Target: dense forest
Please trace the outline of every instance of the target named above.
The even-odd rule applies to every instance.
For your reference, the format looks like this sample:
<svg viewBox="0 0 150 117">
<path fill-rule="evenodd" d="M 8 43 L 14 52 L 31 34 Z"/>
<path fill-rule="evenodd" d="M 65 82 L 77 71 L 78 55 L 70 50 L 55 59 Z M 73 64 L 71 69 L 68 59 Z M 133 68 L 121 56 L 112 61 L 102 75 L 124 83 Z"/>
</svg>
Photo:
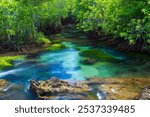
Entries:
<svg viewBox="0 0 150 117">
<path fill-rule="evenodd" d="M 150 92 L 150 80 L 150 9 L 150 0 L 0 0 L 0 99 L 71 99 L 150 99 L 148 91 Z M 70 85 L 66 80 L 74 83 L 76 85 Z M 143 90 L 144 92 L 144 97 L 141 97 Z M 32 93 L 37 93 L 36 98 Z M 82 81 L 86 81 L 85 85 Z"/>
<path fill-rule="evenodd" d="M 44 32 L 49 31 L 49 33 L 58 33 L 63 27 L 62 22 L 65 18 L 72 17 L 75 21 L 76 28 L 86 33 L 95 37 L 101 37 L 101 35 L 106 35 L 116 39 L 126 40 L 130 45 L 137 45 L 132 47 L 137 47 L 140 52 L 144 50 L 149 49 L 150 39 L 150 0 L 125 0 L 127 1 L 119 0 L 60 0 L 42 0 L 44 1 L 36 0 L 1 0 L 0 5 L 0 36 L 0 50 L 19 50 L 23 48 L 27 45 L 31 45 L 37 43 L 46 42 L 50 41 L 44 36 Z"/>
<path fill-rule="evenodd" d="M 68 11 L 70 6 L 68 1 L 64 0 L 43 0 L 45 1 L 37 0 L 1 0 L 0 7 L 0 11 L 1 15 L 0 20 L 0 40 L 1 46 L 0 50 L 5 49 L 5 50 L 10 49 L 19 50 L 25 47 L 22 46 L 24 46 L 33 44 L 37 44 L 42 42 L 47 43 L 50 41 L 45 37 L 43 33 L 47 26 L 50 31 L 52 27 L 54 33 L 56 29 L 57 28 L 61 27 L 61 20 L 62 18 L 66 18 L 68 15 Z"/>
</svg>

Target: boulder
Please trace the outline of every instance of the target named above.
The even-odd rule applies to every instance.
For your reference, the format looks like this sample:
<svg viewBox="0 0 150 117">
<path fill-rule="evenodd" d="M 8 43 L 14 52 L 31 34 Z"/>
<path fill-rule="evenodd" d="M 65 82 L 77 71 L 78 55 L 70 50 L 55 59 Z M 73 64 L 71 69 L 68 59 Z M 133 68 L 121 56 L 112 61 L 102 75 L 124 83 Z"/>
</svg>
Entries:
<svg viewBox="0 0 150 117">
<path fill-rule="evenodd" d="M 142 92 L 140 98 L 140 100 L 150 100 L 150 86 L 148 87 L 146 87 Z"/>
<path fill-rule="evenodd" d="M 52 78 L 51 78 L 48 80 L 41 81 L 31 80 L 30 83 L 30 90 L 31 90 L 37 94 L 38 98 L 43 99 L 47 99 L 52 96 L 55 96 L 65 94 L 80 93 L 87 91 L 88 91 L 88 86 L 85 84 L 81 83 L 77 83 L 73 86 L 66 81 L 63 81 L 58 79 L 54 77 Z"/>
</svg>

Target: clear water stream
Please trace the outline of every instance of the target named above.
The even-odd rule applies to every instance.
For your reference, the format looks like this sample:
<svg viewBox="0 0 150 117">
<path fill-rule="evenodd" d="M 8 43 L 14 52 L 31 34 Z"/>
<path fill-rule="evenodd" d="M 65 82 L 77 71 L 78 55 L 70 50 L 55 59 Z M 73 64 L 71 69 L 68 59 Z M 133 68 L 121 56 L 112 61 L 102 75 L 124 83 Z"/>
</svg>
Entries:
<svg viewBox="0 0 150 117">
<path fill-rule="evenodd" d="M 98 48 L 106 53 L 111 55 L 121 60 L 122 61 L 115 63 L 117 62 L 100 61 L 95 64 L 91 65 L 86 65 L 80 62 L 86 58 L 80 56 L 79 53 L 83 50 L 85 50 L 93 48 L 93 46 L 89 44 L 84 43 L 83 40 L 79 39 L 83 42 L 81 42 L 77 40 L 78 43 L 72 42 L 63 42 L 68 48 L 66 49 L 52 52 L 48 52 L 40 53 L 39 55 L 29 59 L 20 61 L 14 61 L 14 65 L 13 68 L 2 71 L 0 71 L 0 78 L 5 79 L 12 83 L 13 84 L 3 90 L 6 94 L 7 95 L 1 96 L 0 95 L 0 99 L 18 99 L 16 100 L 23 99 L 37 99 L 35 95 L 31 92 L 29 90 L 29 82 L 31 79 L 44 80 L 48 79 L 52 77 L 56 77 L 62 80 L 74 81 L 75 80 L 85 80 L 86 78 L 97 77 L 101 78 L 120 77 L 118 78 L 127 77 L 137 76 L 143 77 L 150 76 L 150 74 L 148 71 L 150 68 L 150 63 L 147 63 L 139 65 L 134 61 L 136 60 L 129 60 L 127 56 L 126 56 L 122 53 L 115 50 L 111 48 L 104 47 Z M 94 95 L 96 95 L 101 99 L 100 95 L 102 93 L 98 93 Z"/>
</svg>

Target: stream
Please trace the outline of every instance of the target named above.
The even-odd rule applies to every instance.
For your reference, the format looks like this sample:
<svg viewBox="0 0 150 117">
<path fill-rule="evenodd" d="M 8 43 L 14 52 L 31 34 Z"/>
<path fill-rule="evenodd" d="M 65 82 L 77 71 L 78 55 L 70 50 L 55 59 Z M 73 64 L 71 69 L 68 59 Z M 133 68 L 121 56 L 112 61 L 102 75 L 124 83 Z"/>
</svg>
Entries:
<svg viewBox="0 0 150 117">
<path fill-rule="evenodd" d="M 32 100 L 37 99 L 35 95 L 29 90 L 29 82 L 31 79 L 42 80 L 46 80 L 52 77 L 56 77 L 62 80 L 66 80 L 70 82 L 74 82 L 76 80 L 83 81 L 87 79 L 88 78 L 95 78 L 93 77 L 102 78 L 113 78 L 134 77 L 132 76 L 139 77 L 143 77 L 150 76 L 150 73 L 146 70 L 149 65 L 148 63 L 142 64 L 137 64 L 138 62 L 133 59 L 128 59 L 127 55 L 116 50 L 108 47 L 97 47 L 97 49 L 99 49 L 112 56 L 122 61 L 118 62 L 98 61 L 97 63 L 89 65 L 83 64 L 82 62 L 85 58 L 81 56 L 80 55 L 79 53 L 84 50 L 89 50 L 93 48 L 96 48 L 86 39 L 66 39 L 63 43 L 67 47 L 66 49 L 50 52 L 52 51 L 46 52 L 42 52 L 38 54 L 38 55 L 26 60 L 18 60 L 14 61 L 14 63 L 13 68 L 4 70 L 5 71 L 0 71 L 0 79 L 4 79 L 12 83 L 11 85 L 3 90 L 6 94 L 7 95 L 1 96 L 0 95 L 0 99 L 27 100 Z M 103 99 L 102 95 L 105 95 L 101 92 L 97 92 L 95 87 L 94 93 L 98 98 L 99 99 Z M 66 99 L 71 99 L 68 94 L 65 98 Z M 55 99 L 65 99 L 61 97 Z"/>
</svg>

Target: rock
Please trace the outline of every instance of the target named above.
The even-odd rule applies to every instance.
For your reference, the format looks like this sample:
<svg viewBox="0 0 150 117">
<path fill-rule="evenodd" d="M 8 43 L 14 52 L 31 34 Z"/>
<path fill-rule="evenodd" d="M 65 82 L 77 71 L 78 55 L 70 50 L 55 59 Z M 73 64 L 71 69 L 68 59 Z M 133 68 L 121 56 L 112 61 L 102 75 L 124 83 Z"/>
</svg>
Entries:
<svg viewBox="0 0 150 117">
<path fill-rule="evenodd" d="M 7 87 L 9 84 L 6 80 L 2 79 L 0 79 L 0 91 Z"/>
<path fill-rule="evenodd" d="M 6 95 L 4 91 L 3 90 L 10 85 L 10 83 L 3 79 L 0 79 L 0 96 Z"/>
<path fill-rule="evenodd" d="M 148 87 L 146 87 L 142 92 L 141 97 L 140 95 L 140 100 L 150 100 L 150 86 Z"/>
<path fill-rule="evenodd" d="M 150 78 L 91 78 L 85 83 L 88 84 L 90 86 L 99 87 L 100 90 L 99 91 L 105 92 L 107 94 L 106 99 L 109 100 L 127 100 L 144 99 L 150 99 L 150 87 L 148 87 L 150 83 Z M 141 93 L 142 91 L 142 95 Z M 145 88 L 146 87 L 148 88 Z"/>
<path fill-rule="evenodd" d="M 68 82 L 60 80 L 54 77 L 52 78 L 51 78 L 48 80 L 43 81 L 39 81 L 31 80 L 30 83 L 30 90 L 31 90 L 36 93 L 39 98 L 42 99 L 47 99 L 51 97 L 51 96 L 55 96 L 65 94 L 80 93 L 87 91 L 88 91 L 88 87 L 87 85 L 82 83 L 83 84 L 77 84 L 74 86 L 70 85 Z"/>
</svg>

